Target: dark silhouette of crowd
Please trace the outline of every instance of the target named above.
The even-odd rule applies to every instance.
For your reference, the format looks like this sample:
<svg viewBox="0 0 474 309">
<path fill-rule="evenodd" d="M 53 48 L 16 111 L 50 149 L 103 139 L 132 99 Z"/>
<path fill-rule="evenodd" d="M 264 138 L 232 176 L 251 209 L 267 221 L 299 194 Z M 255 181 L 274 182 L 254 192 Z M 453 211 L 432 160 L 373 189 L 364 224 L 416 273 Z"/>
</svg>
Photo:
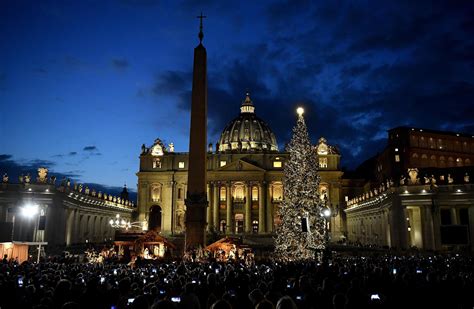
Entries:
<svg viewBox="0 0 474 309">
<path fill-rule="evenodd" d="M 473 258 L 469 256 L 450 255 L 420 256 L 337 256 L 327 263 L 321 264 L 315 261 L 294 263 L 260 262 L 248 267 L 238 262 L 221 263 L 217 262 L 190 263 L 181 261 L 144 264 L 133 267 L 113 262 L 101 264 L 97 263 L 78 263 L 72 259 L 58 259 L 37 263 L 25 262 L 21 264 L 4 259 L 0 273 L 0 308 L 116 308 L 260 308 L 315 308 L 320 309 L 385 308 L 474 308 Z"/>
</svg>

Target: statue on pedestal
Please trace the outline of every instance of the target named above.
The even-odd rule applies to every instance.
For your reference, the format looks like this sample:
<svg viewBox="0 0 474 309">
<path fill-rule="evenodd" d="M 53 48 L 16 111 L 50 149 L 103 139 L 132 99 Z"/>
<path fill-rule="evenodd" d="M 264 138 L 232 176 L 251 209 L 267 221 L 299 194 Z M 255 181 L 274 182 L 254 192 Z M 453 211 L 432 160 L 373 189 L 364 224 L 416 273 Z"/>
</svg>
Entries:
<svg viewBox="0 0 474 309">
<path fill-rule="evenodd" d="M 4 173 L 3 175 L 2 182 L 4 183 L 8 183 L 9 179 L 8 175 L 6 174 L 8 173 Z"/>
<path fill-rule="evenodd" d="M 406 178 L 403 174 L 400 179 L 400 185 L 403 185 L 401 186 L 405 185 Z"/>
<path fill-rule="evenodd" d="M 448 174 L 448 183 L 451 184 L 455 181 L 454 180 L 451 176 L 452 175 Z"/>
<path fill-rule="evenodd" d="M 465 183 L 469 183 L 470 179 L 470 178 L 468 174 L 469 173 L 465 173 L 464 180 Z"/>
<path fill-rule="evenodd" d="M 31 177 L 29 173 L 24 177 L 24 179 L 25 183 L 29 184 L 31 181 Z"/>
<path fill-rule="evenodd" d="M 408 170 L 408 174 L 410 178 L 409 180 L 409 184 L 414 185 L 419 183 L 418 174 L 418 169 L 416 168 L 409 168 Z"/>
<path fill-rule="evenodd" d="M 45 183 L 47 182 L 47 178 L 48 170 L 49 169 L 41 167 L 37 169 L 38 173 L 37 182 L 40 183 Z"/>
</svg>

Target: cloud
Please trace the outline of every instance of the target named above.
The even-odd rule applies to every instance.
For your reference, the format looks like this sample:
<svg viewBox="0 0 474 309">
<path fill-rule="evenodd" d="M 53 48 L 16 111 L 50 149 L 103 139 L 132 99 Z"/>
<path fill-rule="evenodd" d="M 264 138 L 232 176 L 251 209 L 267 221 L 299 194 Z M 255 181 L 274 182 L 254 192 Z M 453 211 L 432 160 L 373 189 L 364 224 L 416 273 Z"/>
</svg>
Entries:
<svg viewBox="0 0 474 309">
<path fill-rule="evenodd" d="M 81 177 L 86 172 L 83 170 L 72 170 L 64 172 L 58 172 L 54 171 L 55 163 L 47 160 L 36 159 L 23 163 L 13 159 L 13 156 L 8 154 L 0 154 L 0 175 L 7 173 L 9 177 L 9 181 L 12 183 L 18 183 L 19 176 L 29 174 L 32 176 L 33 181 L 35 181 L 37 174 L 37 169 L 40 167 L 47 167 L 49 176 L 55 176 L 59 181 L 64 178 L 68 178 L 77 183 Z M 119 196 L 122 191 L 123 187 L 108 186 L 95 183 L 84 183 L 91 188 L 94 188 L 98 191 L 106 192 L 114 195 Z M 128 188 L 129 195 L 129 199 L 136 202 L 136 191 L 132 189 Z"/>
<path fill-rule="evenodd" d="M 386 144 L 387 129 L 403 125 L 442 130 L 473 132 L 474 122 L 470 118 L 474 93 L 474 36 L 472 36 L 474 8 L 473 2 L 465 2 L 461 5 L 445 2 L 427 2 L 423 1 L 383 3 L 370 1 L 356 5 L 352 3 L 299 1 L 297 6 L 293 1 L 277 1 L 266 7 L 262 18 L 268 33 L 258 34 L 259 41 L 250 40 L 239 46 L 235 43 L 225 57 L 208 52 L 208 94 L 209 140 L 214 143 L 227 123 L 237 116 L 245 91 L 250 90 L 258 116 L 268 122 L 277 137 L 281 150 L 291 136 L 296 106 L 302 104 L 306 110 L 305 116 L 313 142 L 325 135 L 329 143 L 338 145 L 341 150 L 343 165 L 353 168 L 382 149 Z M 189 112 L 191 99 L 192 71 L 169 70 L 156 75 L 148 93 L 158 97 L 170 96 L 177 107 Z"/>
<path fill-rule="evenodd" d="M 96 146 L 85 146 L 83 149 L 83 151 L 89 151 L 93 152 L 91 151 L 96 151 L 98 150 Z"/>
<path fill-rule="evenodd" d="M 125 59 L 115 58 L 116 59 L 112 59 L 112 64 L 114 68 L 121 70 L 125 69 L 129 66 L 129 62 Z"/>
<path fill-rule="evenodd" d="M 37 174 L 37 169 L 40 167 L 46 167 L 49 171 L 49 175 L 55 175 L 59 179 L 64 177 L 74 179 L 78 179 L 81 175 L 76 173 L 72 173 L 66 172 L 67 173 L 55 172 L 54 169 L 55 163 L 51 161 L 47 160 L 39 159 L 34 159 L 29 161 L 23 162 L 14 159 L 13 156 L 6 154 L 0 154 L 0 174 L 6 173 L 9 175 L 10 181 L 14 183 L 18 181 L 18 177 L 22 174 L 26 175 L 29 173 L 34 179 Z"/>
<path fill-rule="evenodd" d="M 77 155 L 77 152 L 75 151 L 71 151 L 73 152 L 69 152 L 69 156 L 73 156 Z"/>
</svg>

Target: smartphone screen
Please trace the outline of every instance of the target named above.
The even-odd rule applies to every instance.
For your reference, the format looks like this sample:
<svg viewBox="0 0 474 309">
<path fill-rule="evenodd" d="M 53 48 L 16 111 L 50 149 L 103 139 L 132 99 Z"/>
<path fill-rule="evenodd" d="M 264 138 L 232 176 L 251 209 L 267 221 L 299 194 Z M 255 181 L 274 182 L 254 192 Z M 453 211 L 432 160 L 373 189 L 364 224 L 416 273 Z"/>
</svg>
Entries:
<svg viewBox="0 0 474 309">
<path fill-rule="evenodd" d="M 179 297 L 172 297 L 171 300 L 173 302 L 179 303 L 181 300 L 181 298 Z"/>
<path fill-rule="evenodd" d="M 379 294 L 372 294 L 371 296 L 371 300 L 380 300 L 380 298 Z"/>
</svg>

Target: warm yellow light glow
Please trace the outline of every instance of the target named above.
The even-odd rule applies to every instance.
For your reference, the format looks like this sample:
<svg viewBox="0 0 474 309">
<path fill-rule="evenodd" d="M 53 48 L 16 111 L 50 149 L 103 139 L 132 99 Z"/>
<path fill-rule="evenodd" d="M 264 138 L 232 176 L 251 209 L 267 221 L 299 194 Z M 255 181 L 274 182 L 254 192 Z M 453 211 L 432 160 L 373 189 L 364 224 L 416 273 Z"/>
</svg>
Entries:
<svg viewBox="0 0 474 309">
<path fill-rule="evenodd" d="M 305 110 L 301 107 L 298 107 L 297 110 L 296 109 L 298 115 L 301 116 L 303 115 L 304 111 Z"/>
</svg>

